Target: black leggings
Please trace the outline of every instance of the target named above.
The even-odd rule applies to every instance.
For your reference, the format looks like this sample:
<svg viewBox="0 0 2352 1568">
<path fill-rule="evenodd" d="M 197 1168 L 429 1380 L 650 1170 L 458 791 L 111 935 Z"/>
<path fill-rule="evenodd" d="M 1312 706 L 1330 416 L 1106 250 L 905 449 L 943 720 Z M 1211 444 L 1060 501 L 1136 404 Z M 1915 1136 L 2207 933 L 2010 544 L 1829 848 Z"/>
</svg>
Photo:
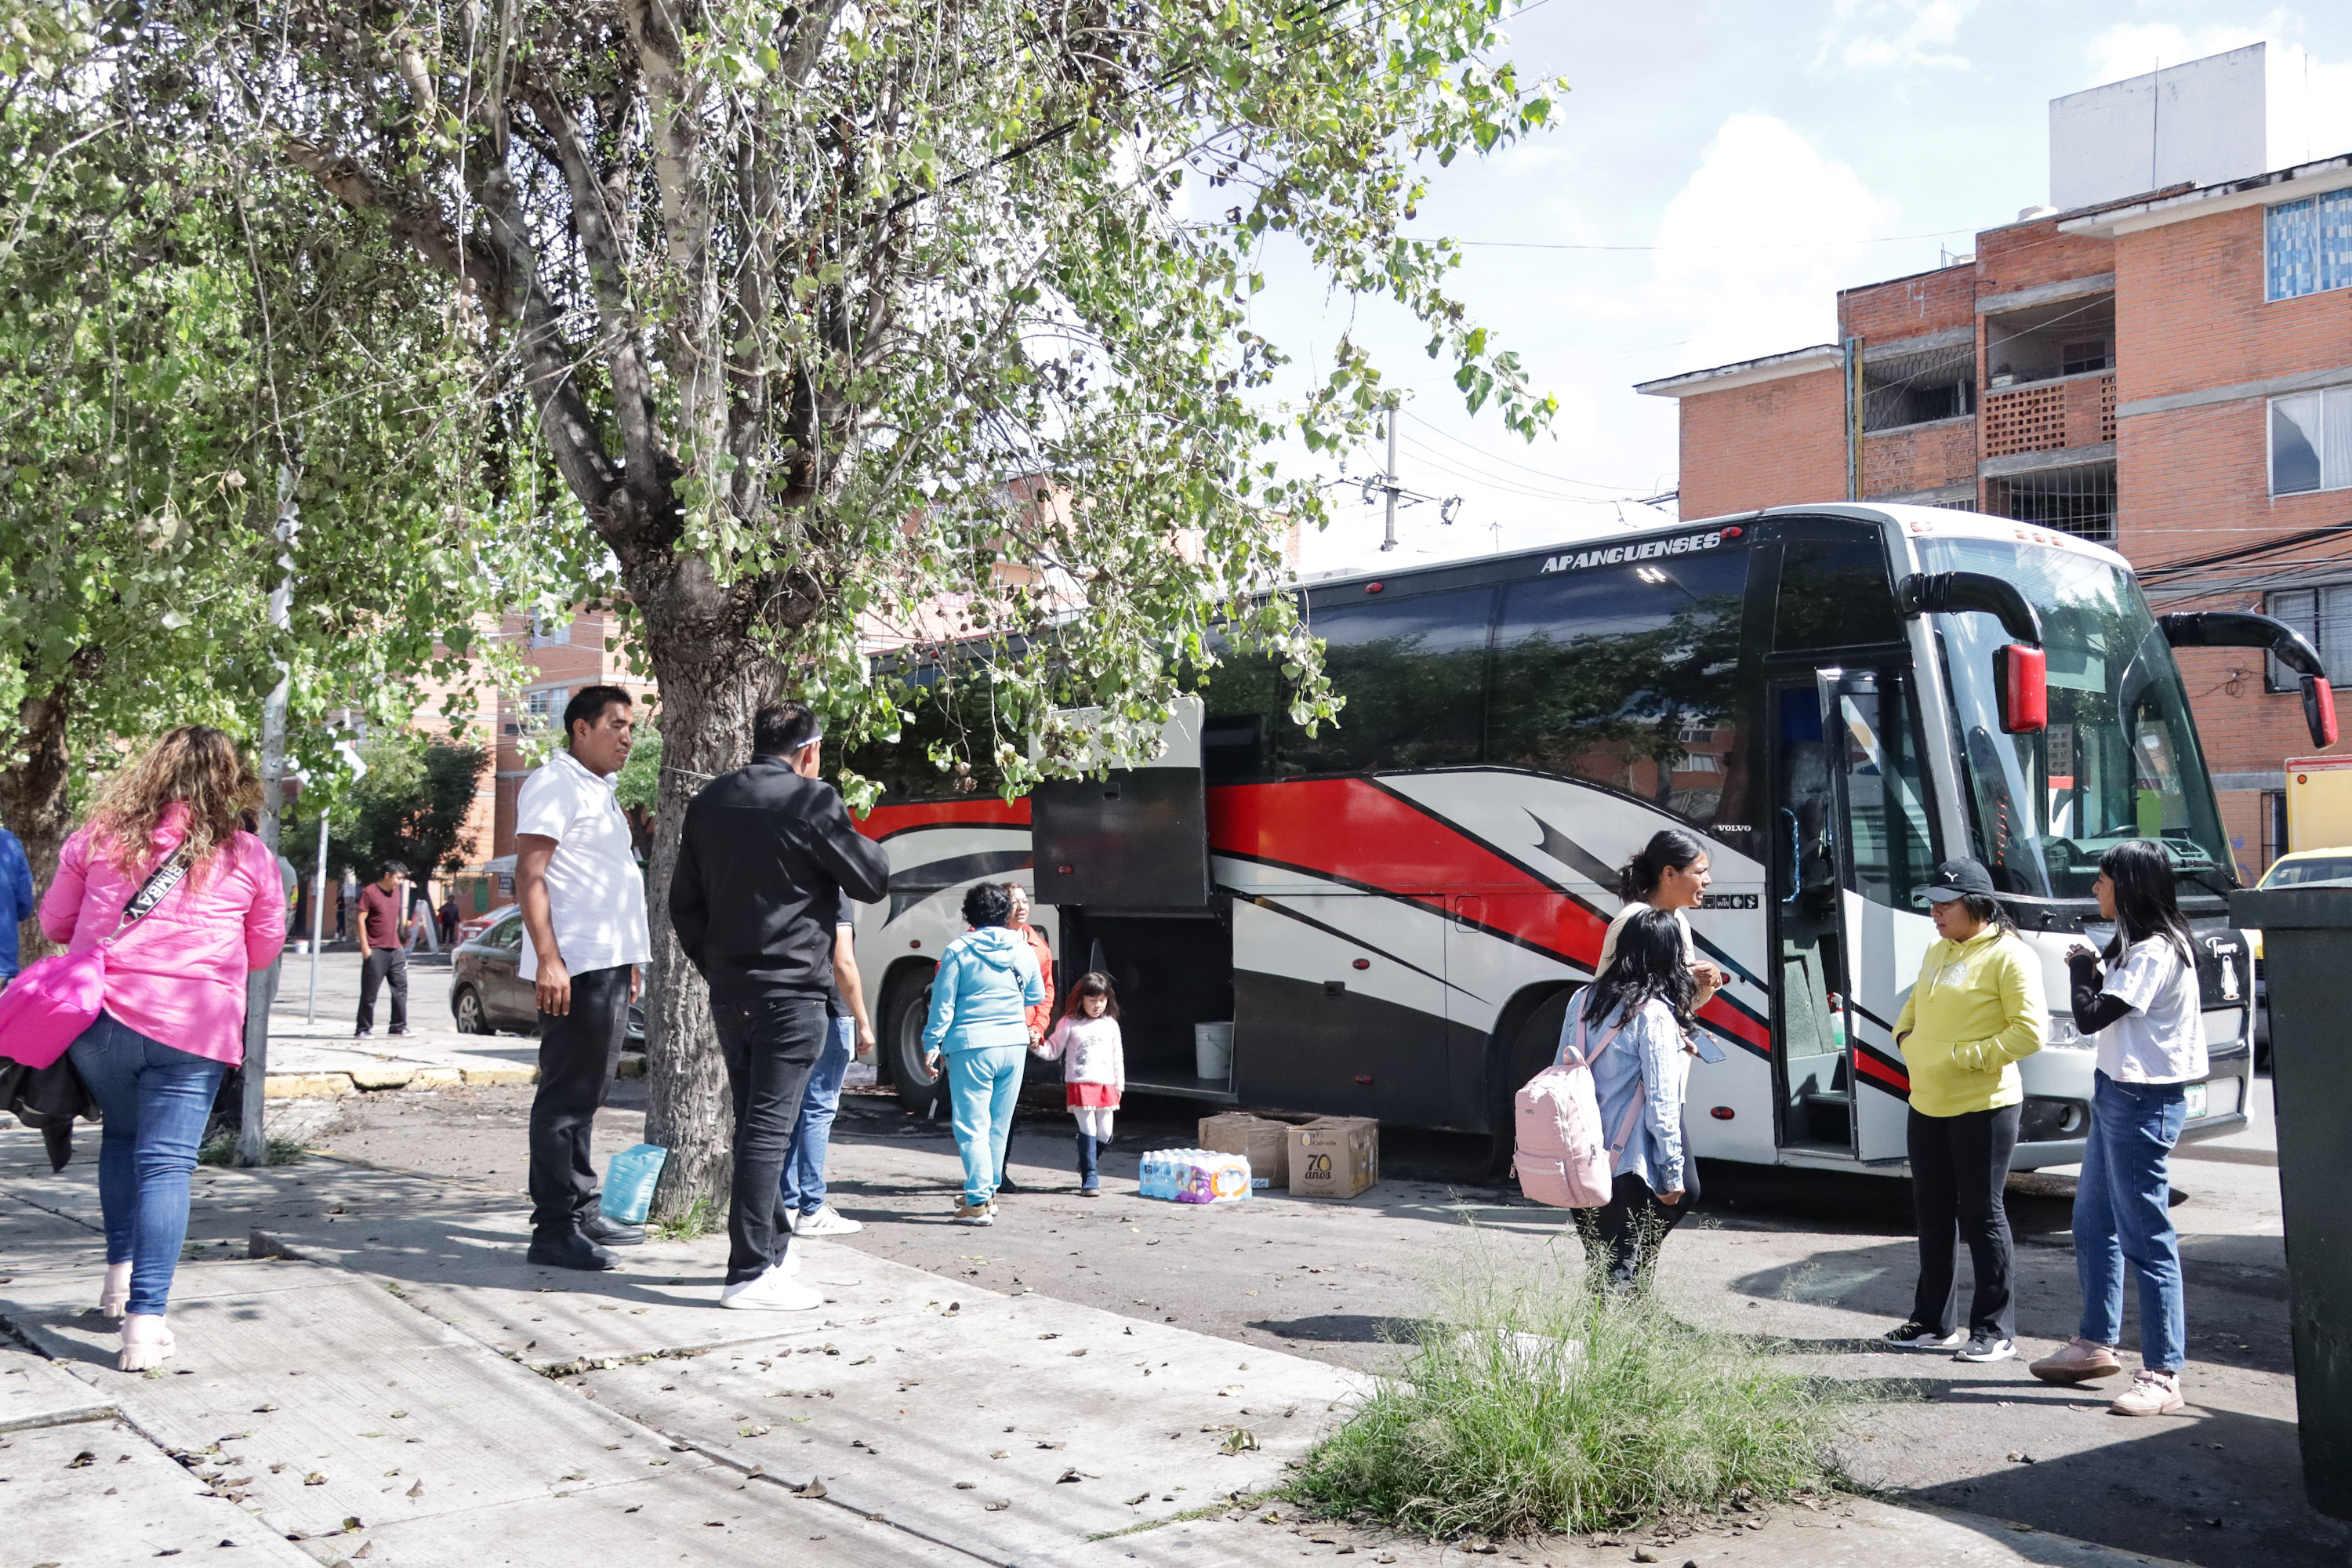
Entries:
<svg viewBox="0 0 2352 1568">
<path fill-rule="evenodd" d="M 1615 1177 L 1611 1200 L 1597 1209 L 1579 1212 L 1576 1218 L 1586 1247 L 1588 1267 L 1600 1271 L 1600 1282 L 1607 1289 L 1622 1292 L 1637 1287 L 1654 1268 L 1665 1235 L 1696 1205 L 1702 1195 L 1695 1160 L 1685 1158 L 1683 1194 L 1676 1204 L 1663 1205 L 1640 1175 L 1626 1172 Z"/>
<path fill-rule="evenodd" d="M 2014 1312 L 2011 1296 L 2012 1239 L 2005 1208 L 2004 1187 L 2020 1127 L 2021 1105 L 1931 1118 L 1914 1109 L 1908 1113 L 1907 1136 L 1921 1264 L 1912 1318 L 1940 1333 L 1952 1332 L 1958 1305 L 1957 1257 L 1958 1240 L 1966 1240 L 1973 1263 L 1974 1287 L 1968 1324 L 1971 1333 L 2014 1338 Z"/>
</svg>

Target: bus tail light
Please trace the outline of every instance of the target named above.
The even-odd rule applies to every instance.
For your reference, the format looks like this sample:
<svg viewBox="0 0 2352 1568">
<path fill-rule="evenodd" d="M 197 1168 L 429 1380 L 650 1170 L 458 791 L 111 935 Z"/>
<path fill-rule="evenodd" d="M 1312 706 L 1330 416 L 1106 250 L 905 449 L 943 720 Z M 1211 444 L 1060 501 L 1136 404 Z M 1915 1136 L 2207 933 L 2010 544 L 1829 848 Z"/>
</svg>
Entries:
<svg viewBox="0 0 2352 1568">
<path fill-rule="evenodd" d="M 2301 677 L 2303 701 L 2307 728 L 2314 744 L 2323 749 L 2336 744 L 2339 731 L 2331 686 L 2326 679 L 2316 675 L 2305 674 Z"/>
<path fill-rule="evenodd" d="M 1710 1114 L 1714 1119 L 1720 1121 L 1729 1121 L 1735 1118 L 1736 1112 L 1732 1107 L 1726 1105 L 1718 1105 L 1711 1108 Z"/>
<path fill-rule="evenodd" d="M 1998 649 L 1994 655 L 2001 730 L 2007 733 L 2029 733 L 2045 731 L 2048 721 L 2046 652 L 2042 647 L 2013 643 Z"/>
</svg>

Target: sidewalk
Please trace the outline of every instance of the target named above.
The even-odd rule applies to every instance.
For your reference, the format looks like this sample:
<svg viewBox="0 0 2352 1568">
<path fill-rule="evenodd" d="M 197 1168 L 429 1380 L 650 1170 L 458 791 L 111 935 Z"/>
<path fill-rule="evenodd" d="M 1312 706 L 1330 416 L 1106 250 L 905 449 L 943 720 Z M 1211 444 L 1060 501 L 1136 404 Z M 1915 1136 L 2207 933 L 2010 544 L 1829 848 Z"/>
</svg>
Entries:
<svg viewBox="0 0 2352 1568">
<path fill-rule="evenodd" d="M 391 1037 L 389 995 L 378 995 L 376 1032 L 364 1041 L 352 1038 L 361 966 L 357 951 L 331 945 L 320 955 L 317 1003 L 310 1003 L 310 956 L 288 952 L 272 1010 L 265 1095 L 270 1100 L 331 1099 L 386 1089 L 426 1089 L 534 1082 L 537 1071 L 536 1041 L 518 1035 L 468 1036 L 453 1028 L 448 1004 L 449 958 L 420 952 L 410 958 L 409 1020 L 413 1034 Z"/>
<path fill-rule="evenodd" d="M 1270 1568 L 1300 1556 L 1344 1555 L 1433 1568 L 1450 1548 L 1296 1521 L 1261 1497 L 1345 1408 L 1363 1379 L 1345 1368 L 1028 1291 L 1003 1292 L 821 1241 L 795 1245 L 828 1304 L 812 1314 L 733 1314 L 714 1310 L 724 1238 L 626 1248 L 621 1272 L 585 1278 L 525 1265 L 521 1205 L 489 1187 L 315 1160 L 290 1168 L 199 1169 L 189 1247 L 173 1304 L 180 1355 L 158 1374 L 112 1372 L 106 1326 L 89 1308 L 101 1259 L 92 1160 L 49 1176 L 30 1132 L 0 1131 L 0 1321 L 50 1361 L 0 1346 L 0 1461 L 12 1505 L 0 1564 L 115 1564 L 202 1545 L 205 1562 L 598 1565 L 660 1557 L 692 1563 L 991 1564 L 998 1568 Z M 1665 1542 L 1628 1536 L 1506 1545 L 1497 1555 L 1524 1563 L 1654 1562 L 1713 1564 L 2119 1564 L 2154 1560 L 1976 1519 L 1848 1500 Z"/>
</svg>

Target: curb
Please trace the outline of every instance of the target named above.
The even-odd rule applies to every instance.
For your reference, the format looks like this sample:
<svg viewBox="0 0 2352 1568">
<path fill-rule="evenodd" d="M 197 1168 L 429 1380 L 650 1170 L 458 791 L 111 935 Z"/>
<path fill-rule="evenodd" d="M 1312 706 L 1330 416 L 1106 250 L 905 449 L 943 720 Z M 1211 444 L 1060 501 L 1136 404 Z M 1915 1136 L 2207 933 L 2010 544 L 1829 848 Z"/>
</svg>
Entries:
<svg viewBox="0 0 2352 1568">
<path fill-rule="evenodd" d="M 539 1076 L 536 1067 L 404 1067 L 388 1064 L 348 1071 L 269 1074 L 265 1079 L 265 1100 L 337 1098 L 395 1089 L 450 1089 L 535 1083 Z"/>
</svg>

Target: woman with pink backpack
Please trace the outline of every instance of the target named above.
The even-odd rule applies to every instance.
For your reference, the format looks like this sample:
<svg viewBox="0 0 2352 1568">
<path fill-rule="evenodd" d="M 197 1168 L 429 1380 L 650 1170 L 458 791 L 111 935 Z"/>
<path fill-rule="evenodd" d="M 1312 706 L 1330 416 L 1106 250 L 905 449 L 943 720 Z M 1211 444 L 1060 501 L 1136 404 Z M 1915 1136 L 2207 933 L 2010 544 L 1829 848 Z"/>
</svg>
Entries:
<svg viewBox="0 0 2352 1568">
<path fill-rule="evenodd" d="M 1589 1066 L 1612 1178 L 1609 1201 L 1577 1214 L 1589 1260 L 1610 1290 L 1622 1295 L 1641 1288 L 1654 1268 L 1665 1235 L 1699 1199 L 1698 1180 L 1683 1135 L 1683 1085 L 1699 983 L 1688 961 L 1685 933 L 1675 911 L 1637 905 L 1619 926 L 1612 961 L 1570 1006 L 1561 1036 L 1561 1060 L 1574 1054 Z"/>
</svg>

